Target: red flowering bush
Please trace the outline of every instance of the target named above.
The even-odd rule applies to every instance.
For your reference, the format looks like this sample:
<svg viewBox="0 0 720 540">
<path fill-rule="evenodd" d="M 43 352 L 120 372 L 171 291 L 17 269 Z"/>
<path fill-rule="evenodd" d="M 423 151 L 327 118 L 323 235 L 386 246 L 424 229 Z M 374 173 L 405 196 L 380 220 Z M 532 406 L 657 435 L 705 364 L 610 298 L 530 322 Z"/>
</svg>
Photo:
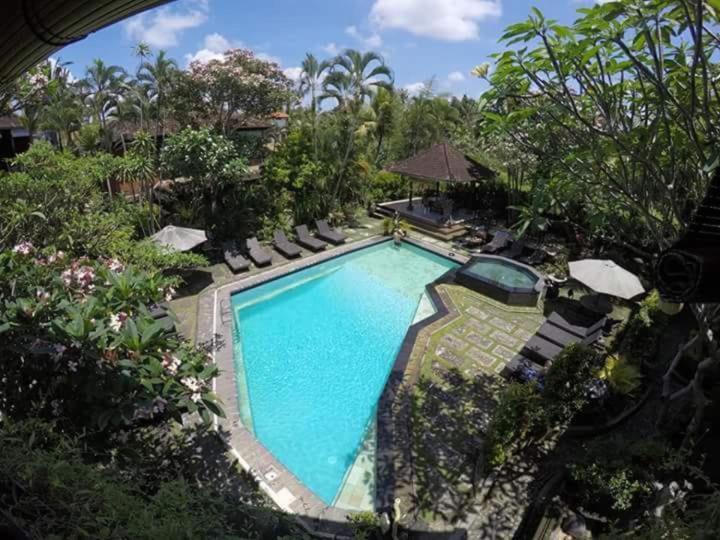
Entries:
<svg viewBox="0 0 720 540">
<path fill-rule="evenodd" d="M 172 294 L 171 280 L 160 276 L 136 271 L 113 259 L 70 259 L 62 252 L 36 250 L 30 243 L 20 242 L 14 249 L 0 253 L 0 404 L 0 415 L 21 418 L 29 415 L 61 419 L 77 427 L 116 429 L 196 412 L 208 423 L 212 413 L 223 414 L 210 387 L 217 370 L 207 354 L 185 343 L 150 314 L 148 307 Z"/>
</svg>

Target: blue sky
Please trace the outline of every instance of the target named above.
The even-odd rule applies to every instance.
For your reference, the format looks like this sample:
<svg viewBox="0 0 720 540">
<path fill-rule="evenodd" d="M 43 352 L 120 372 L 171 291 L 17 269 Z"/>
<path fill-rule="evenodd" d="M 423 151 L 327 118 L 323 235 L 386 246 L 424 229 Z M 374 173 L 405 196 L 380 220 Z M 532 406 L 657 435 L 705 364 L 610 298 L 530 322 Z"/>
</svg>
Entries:
<svg viewBox="0 0 720 540">
<path fill-rule="evenodd" d="M 234 0 L 180 0 L 104 29 L 56 54 L 61 60 L 72 62 L 71 69 L 76 76 L 82 76 L 85 66 L 96 56 L 134 71 L 138 61 L 132 55 L 132 46 L 141 38 L 155 49 L 165 49 L 184 68 L 191 59 L 209 59 L 230 47 L 244 46 L 278 62 L 290 77 L 295 76 L 305 52 L 311 52 L 320 58 L 329 57 L 346 47 L 375 50 L 381 53 L 394 71 L 397 85 L 411 89 L 434 76 L 437 91 L 476 96 L 483 91 L 483 82 L 469 76 L 469 72 L 475 65 L 489 60 L 488 55 L 502 50 L 497 41 L 506 25 L 525 19 L 533 5 L 547 16 L 569 24 L 575 19 L 577 8 L 591 5 L 593 0 Z"/>
</svg>

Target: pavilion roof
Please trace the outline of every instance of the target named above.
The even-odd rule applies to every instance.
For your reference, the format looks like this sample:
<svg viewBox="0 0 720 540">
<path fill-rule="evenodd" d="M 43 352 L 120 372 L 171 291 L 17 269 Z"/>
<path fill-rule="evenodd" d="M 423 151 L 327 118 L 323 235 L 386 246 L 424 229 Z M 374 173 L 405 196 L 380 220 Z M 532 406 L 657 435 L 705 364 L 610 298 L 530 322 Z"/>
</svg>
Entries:
<svg viewBox="0 0 720 540">
<path fill-rule="evenodd" d="M 447 143 L 439 143 L 407 159 L 393 163 L 386 167 L 386 170 L 421 181 L 453 183 L 466 183 L 494 178 L 496 173 L 451 145 Z"/>
<path fill-rule="evenodd" d="M 167 3 L 170 0 L 100 0 L 89 2 L 85 0 L 4 0 L 2 4 L 3 16 L 0 22 L 0 88 L 13 81 L 26 70 L 41 61 L 60 48 L 84 38 L 90 33 L 145 10 Z"/>
</svg>

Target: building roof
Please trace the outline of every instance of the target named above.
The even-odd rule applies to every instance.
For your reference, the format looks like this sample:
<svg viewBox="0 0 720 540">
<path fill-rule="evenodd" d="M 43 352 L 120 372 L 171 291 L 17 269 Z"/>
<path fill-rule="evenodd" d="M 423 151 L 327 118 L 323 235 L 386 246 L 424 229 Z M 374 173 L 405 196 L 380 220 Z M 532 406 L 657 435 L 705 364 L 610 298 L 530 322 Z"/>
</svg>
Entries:
<svg viewBox="0 0 720 540">
<path fill-rule="evenodd" d="M 495 173 L 472 158 L 447 143 L 439 143 L 405 160 L 393 163 L 386 167 L 386 170 L 421 181 L 455 183 L 466 183 L 488 179 L 495 177 Z"/>
<path fill-rule="evenodd" d="M 693 216 L 685 233 L 673 246 L 660 255 L 656 268 L 657 285 L 661 295 L 666 300 L 676 302 L 694 302 L 715 303 L 720 302 L 720 282 L 717 278 L 720 273 L 720 169 L 717 170 L 708 187 L 705 197 Z"/>
<path fill-rule="evenodd" d="M 16 116 L 8 115 L 0 116 L 0 130 L 7 130 L 15 128 L 19 128 L 23 126 L 22 125 L 19 120 Z"/>
<path fill-rule="evenodd" d="M 167 3 L 170 0 L 98 0 L 90 2 L 86 0 L 3 0 L 3 16 L 0 22 L 0 88 L 13 81 L 29 68 L 38 63 L 62 47 L 84 38 L 90 33 L 145 10 Z"/>
<path fill-rule="evenodd" d="M 288 119 L 289 115 L 285 112 L 279 111 L 280 112 L 275 112 L 270 115 L 270 118 L 275 119 Z"/>
</svg>

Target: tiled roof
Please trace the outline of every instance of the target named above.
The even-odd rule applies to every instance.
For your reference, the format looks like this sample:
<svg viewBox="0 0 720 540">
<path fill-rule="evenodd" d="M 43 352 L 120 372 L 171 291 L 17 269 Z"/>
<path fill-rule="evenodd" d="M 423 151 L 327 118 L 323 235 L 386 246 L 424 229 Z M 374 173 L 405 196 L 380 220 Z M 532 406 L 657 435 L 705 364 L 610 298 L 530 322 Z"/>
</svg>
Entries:
<svg viewBox="0 0 720 540">
<path fill-rule="evenodd" d="M 441 143 L 421 152 L 410 158 L 389 165 L 385 170 L 423 181 L 454 183 L 465 183 L 493 178 L 496 174 L 491 170 L 447 143 Z"/>
<path fill-rule="evenodd" d="M 22 127 L 22 126 L 17 117 L 13 116 L 5 115 L 7 116 L 0 116 L 0 129 L 5 130 Z"/>
</svg>

